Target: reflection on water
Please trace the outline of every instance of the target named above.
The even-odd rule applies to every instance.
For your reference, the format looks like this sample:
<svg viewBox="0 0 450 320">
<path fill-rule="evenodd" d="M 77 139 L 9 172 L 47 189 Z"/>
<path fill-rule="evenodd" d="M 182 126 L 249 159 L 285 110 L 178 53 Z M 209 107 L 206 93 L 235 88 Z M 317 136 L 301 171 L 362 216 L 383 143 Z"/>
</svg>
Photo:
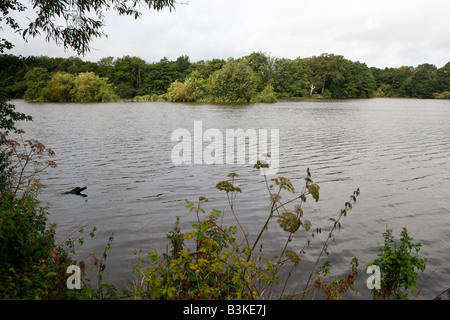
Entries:
<svg viewBox="0 0 450 320">
<path fill-rule="evenodd" d="M 407 227 L 412 237 L 423 244 L 422 254 L 432 260 L 422 281 L 438 266 L 442 265 L 428 281 L 420 296 L 424 298 L 434 297 L 450 284 L 449 272 L 450 148 L 450 101 L 373 99 L 333 101 L 316 100 L 285 101 L 274 104 L 258 104 L 234 106 L 199 104 L 139 103 L 91 104 L 31 104 L 15 100 L 16 109 L 34 116 L 34 122 L 22 124 L 28 135 L 39 140 L 56 152 L 57 169 L 45 171 L 41 181 L 48 187 L 42 192 L 42 200 L 50 203 L 50 220 L 58 225 L 58 236 L 61 240 L 81 226 L 98 227 L 96 238 L 88 240 L 78 252 L 83 258 L 92 251 L 100 256 L 112 230 L 115 236 L 107 264 L 105 282 L 123 283 L 131 278 L 131 270 L 136 262 L 132 251 L 141 249 L 148 251 L 155 247 L 165 249 L 165 235 L 173 225 L 176 216 L 182 216 L 182 228 L 188 228 L 194 220 L 184 208 L 185 200 L 196 200 L 200 194 L 209 198 L 208 209 L 216 208 L 225 211 L 225 218 L 232 222 L 224 194 L 213 187 L 230 172 L 240 173 L 237 183 L 244 192 L 237 197 L 236 208 L 247 231 L 255 234 L 267 217 L 269 203 L 263 178 L 248 165 L 174 165 L 171 160 L 171 150 L 176 143 L 171 141 L 171 133 L 180 127 L 193 132 L 194 121 L 202 121 L 204 130 L 215 128 L 223 132 L 227 129 L 280 129 L 280 175 L 290 177 L 300 190 L 307 167 L 311 170 L 314 182 L 320 184 L 320 202 L 307 201 L 304 207 L 305 217 L 324 230 L 331 226 L 328 218 L 337 216 L 344 203 L 356 188 L 362 189 L 357 204 L 344 221 L 334 243 L 330 245 L 330 258 L 338 276 L 346 272 L 352 257 L 360 259 L 360 274 L 358 298 L 371 298 L 365 283 L 364 265 L 375 259 L 386 227 L 393 228 L 397 238 L 402 227 Z M 304 281 L 311 263 L 315 262 L 317 249 L 326 236 L 324 232 L 313 243 L 293 278 Z M 278 249 L 284 244 L 285 234 L 273 223 L 263 240 L 264 247 Z M 88 188 L 82 192 L 88 197 L 62 194 L 78 186 Z M 290 243 L 294 250 L 304 246 L 304 235 L 299 233 L 299 240 Z"/>
</svg>

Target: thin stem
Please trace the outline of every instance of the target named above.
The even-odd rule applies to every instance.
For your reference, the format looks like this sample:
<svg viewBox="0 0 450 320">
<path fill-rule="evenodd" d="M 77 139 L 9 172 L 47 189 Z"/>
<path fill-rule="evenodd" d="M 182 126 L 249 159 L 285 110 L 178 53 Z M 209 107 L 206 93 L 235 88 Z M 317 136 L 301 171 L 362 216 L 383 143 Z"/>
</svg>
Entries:
<svg viewBox="0 0 450 320">
<path fill-rule="evenodd" d="M 292 265 L 287 277 L 285 281 L 285 283 L 280 295 L 280 299 L 281 299 L 284 293 L 293 270 L 295 266 L 296 265 Z M 310 242 L 313 237 L 314 232 L 312 233 L 311 233 L 304 245 L 302 249 L 299 252 L 299 257 L 302 253 L 306 252 L 304 251 L 307 245 L 309 245 Z M 298 284 L 297 287 L 298 289 Z"/>
<path fill-rule="evenodd" d="M 326 252 L 326 248 L 328 247 L 328 243 L 331 238 L 332 238 L 333 234 L 333 233 L 338 225 L 340 226 L 340 220 L 342 216 L 345 216 L 348 211 L 351 210 L 352 206 L 351 205 L 351 201 L 356 202 L 356 195 L 359 195 L 359 188 L 358 190 L 354 192 L 352 196 L 350 197 L 350 201 L 345 204 L 345 209 L 342 209 L 340 214 L 337 220 L 335 220 L 332 228 L 326 240 L 323 245 L 315 264 L 314 267 L 311 272 L 307 282 L 305 288 L 308 288 L 310 282 L 316 269 L 320 259 L 323 253 Z M 304 291 L 302 296 L 302 300 L 304 297 L 305 291 Z"/>
<path fill-rule="evenodd" d="M 248 241 L 248 237 L 238 218 L 234 210 L 233 203 L 230 199 L 229 194 L 227 191 L 227 197 L 229 205 L 234 217 L 238 224 L 240 228 L 243 233 L 245 240 L 247 244 L 247 247 L 250 248 L 250 245 Z"/>
</svg>

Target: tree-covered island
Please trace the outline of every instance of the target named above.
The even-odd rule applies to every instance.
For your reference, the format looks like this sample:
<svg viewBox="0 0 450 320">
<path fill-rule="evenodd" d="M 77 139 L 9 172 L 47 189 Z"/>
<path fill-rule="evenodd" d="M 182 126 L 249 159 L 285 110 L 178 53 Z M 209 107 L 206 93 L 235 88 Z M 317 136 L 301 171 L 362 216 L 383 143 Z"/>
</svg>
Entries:
<svg viewBox="0 0 450 320">
<path fill-rule="evenodd" d="M 204 102 L 274 102 L 278 98 L 333 98 L 338 99 L 384 97 L 415 98 L 450 98 L 450 62 L 441 68 L 425 63 L 415 67 L 409 66 L 382 69 L 368 66 L 364 63 L 349 60 L 340 55 L 326 54 L 305 58 L 288 59 L 284 58 L 274 58 L 262 52 L 254 52 L 249 55 L 238 58 L 203 60 L 192 63 L 188 56 L 181 56 L 173 61 L 163 58 L 157 62 L 147 62 L 136 56 L 106 57 L 96 62 L 86 61 L 78 57 L 58 58 L 43 56 L 33 56 L 25 57 L 6 54 L 0 55 L 0 86 L 8 98 L 23 98 L 30 101 L 72 102 L 108 102 L 123 99 L 139 101 Z"/>
</svg>

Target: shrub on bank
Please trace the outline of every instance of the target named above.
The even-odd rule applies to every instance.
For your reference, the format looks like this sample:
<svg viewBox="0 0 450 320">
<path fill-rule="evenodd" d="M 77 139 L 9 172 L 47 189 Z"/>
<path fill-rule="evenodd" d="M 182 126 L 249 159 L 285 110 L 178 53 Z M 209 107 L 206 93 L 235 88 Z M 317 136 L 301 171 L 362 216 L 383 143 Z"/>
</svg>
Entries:
<svg viewBox="0 0 450 320">
<path fill-rule="evenodd" d="M 446 92 L 439 93 L 435 93 L 433 94 L 433 98 L 438 99 L 450 99 L 450 92 L 448 91 L 444 91 Z"/>
</svg>

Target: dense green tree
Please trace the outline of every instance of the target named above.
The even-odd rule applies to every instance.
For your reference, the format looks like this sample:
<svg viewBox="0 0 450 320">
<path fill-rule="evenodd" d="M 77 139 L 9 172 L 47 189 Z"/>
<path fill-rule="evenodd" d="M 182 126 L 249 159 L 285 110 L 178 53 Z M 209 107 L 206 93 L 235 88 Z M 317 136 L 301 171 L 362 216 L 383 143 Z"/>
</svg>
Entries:
<svg viewBox="0 0 450 320">
<path fill-rule="evenodd" d="M 111 56 L 100 59 L 97 63 L 97 73 L 100 77 L 104 77 L 110 79 L 112 79 L 113 74 L 114 70 L 114 57 Z"/>
<path fill-rule="evenodd" d="M 224 67 L 217 71 L 210 76 L 207 81 L 208 87 L 208 91 L 211 96 L 213 101 L 220 102 L 249 102 L 255 93 L 256 92 L 257 80 L 253 71 L 249 65 L 244 61 L 238 61 L 231 59 L 224 65 Z"/>
<path fill-rule="evenodd" d="M 186 101 L 204 101 L 207 97 L 207 89 L 206 80 L 202 76 L 198 70 L 194 70 L 186 79 L 184 83 L 186 90 Z"/>
<path fill-rule="evenodd" d="M 73 88 L 71 93 L 72 93 L 73 100 L 81 102 L 100 102 L 106 100 L 110 100 L 114 96 L 114 92 L 110 84 L 109 85 L 106 78 L 101 78 L 92 72 L 79 73 L 75 78 Z"/>
<path fill-rule="evenodd" d="M 267 85 L 271 83 L 271 80 L 274 69 L 274 59 L 270 57 L 270 56 L 260 52 L 254 52 L 248 56 L 244 57 L 243 59 L 252 69 L 255 74 L 256 80 L 256 91 L 262 91 Z"/>
<path fill-rule="evenodd" d="M 142 58 L 128 56 L 124 56 L 124 57 L 116 59 L 114 63 L 114 69 L 112 76 L 112 80 L 116 87 L 117 94 L 123 98 L 133 98 L 138 92 L 142 84 L 143 73 L 146 67 L 146 63 Z"/>
<path fill-rule="evenodd" d="M 183 56 L 178 57 L 176 61 L 172 63 L 173 77 L 175 80 L 184 81 L 189 74 L 190 72 L 190 66 L 191 64 L 190 59 L 187 55 L 183 55 Z"/>
<path fill-rule="evenodd" d="M 339 55 L 329 54 L 325 53 L 319 56 L 314 56 L 308 59 L 308 64 L 310 68 L 310 81 L 311 85 L 318 89 L 321 94 L 324 94 L 326 88 L 329 88 L 333 83 L 335 87 L 344 81 L 344 77 L 343 73 L 345 66 L 345 60 L 343 56 Z"/>
<path fill-rule="evenodd" d="M 275 97 L 274 89 L 272 85 L 267 85 L 263 90 L 254 96 L 251 100 L 251 102 L 268 103 L 275 103 L 277 100 L 276 95 Z"/>
<path fill-rule="evenodd" d="M 167 93 L 168 95 L 169 101 L 174 102 L 186 102 L 188 98 L 188 96 L 185 84 L 176 80 L 170 86 Z"/>
<path fill-rule="evenodd" d="M 277 58 L 274 62 L 274 69 L 272 75 L 272 83 L 274 90 L 277 94 L 285 94 L 288 96 L 295 96 L 289 93 L 289 82 L 290 82 L 287 78 L 290 70 L 291 60 L 286 58 Z"/>
<path fill-rule="evenodd" d="M 75 78 L 73 74 L 65 72 L 56 72 L 47 83 L 47 86 L 43 89 L 42 94 L 41 100 L 45 101 L 60 102 L 67 102 L 73 100 L 72 93 Z"/>
<path fill-rule="evenodd" d="M 407 74 L 406 74 L 399 69 L 397 68 L 385 68 L 381 75 L 381 84 L 385 84 L 390 86 L 390 90 L 385 93 L 388 93 L 388 96 L 400 96 L 401 94 L 400 90 L 404 82 L 407 78 Z"/>
<path fill-rule="evenodd" d="M 25 76 L 25 82 L 27 89 L 24 95 L 24 99 L 31 101 L 34 100 L 42 100 L 43 91 L 47 84 L 47 82 L 50 78 L 50 74 L 48 73 L 47 69 L 40 67 L 34 67 L 33 69 L 29 70 Z"/>
<path fill-rule="evenodd" d="M 191 64 L 189 68 L 190 73 L 195 70 L 199 72 L 203 79 L 208 79 L 210 75 L 211 75 L 216 71 L 221 69 L 226 63 L 226 61 L 222 59 L 213 59 L 211 60 L 206 60 L 208 61 L 201 60 L 197 62 Z"/>
<path fill-rule="evenodd" d="M 438 86 L 436 81 L 434 77 L 434 73 L 437 68 L 429 64 L 423 64 L 418 67 L 411 77 L 406 80 L 404 84 L 404 88 L 407 94 L 412 97 L 421 98 L 431 98 L 434 93 L 438 91 Z"/>
<path fill-rule="evenodd" d="M 20 56 L 8 55 L 0 55 L 0 86 L 4 91 L 4 93 L 7 97 L 16 98 L 22 97 L 26 89 L 23 79 L 28 70 L 27 60 L 29 59 Z"/>
<path fill-rule="evenodd" d="M 174 77 L 173 64 L 166 58 L 162 58 L 159 62 L 151 64 L 147 66 L 146 73 L 144 77 L 142 86 L 141 90 L 141 94 L 155 94 L 160 95 L 166 93 L 168 89 L 172 82 L 176 80 Z"/>
<path fill-rule="evenodd" d="M 309 76 L 310 69 L 309 69 L 305 59 L 297 58 L 292 61 L 290 74 L 291 78 L 290 82 L 290 92 L 292 92 L 293 96 L 298 97 L 305 97 L 311 95 L 311 80 Z"/>
<path fill-rule="evenodd" d="M 443 92 L 450 92 L 450 63 L 449 61 L 446 65 L 440 68 L 436 71 L 436 79 L 437 85 L 440 91 Z"/>
<path fill-rule="evenodd" d="M 344 81 L 338 87 L 335 91 L 334 96 L 342 98 L 368 98 L 372 96 L 374 92 L 376 85 L 374 77 L 372 73 L 368 67 L 364 64 L 359 62 L 355 62 L 347 61 L 345 69 L 343 72 L 344 76 Z"/>
<path fill-rule="evenodd" d="M 271 85 L 273 85 L 274 90 L 279 96 L 294 97 L 303 97 L 310 96 L 309 72 L 306 59 L 297 58 L 293 60 L 284 58 L 275 59 L 271 78 Z"/>
<path fill-rule="evenodd" d="M 47 69 L 48 73 L 53 73 L 59 71 L 63 72 L 67 72 L 69 71 L 64 69 L 64 63 L 66 59 L 59 57 L 36 56 L 35 56 L 29 57 L 27 64 L 30 68 L 35 67 L 41 67 Z M 70 65 L 71 64 L 67 63 L 66 66 Z"/>
<path fill-rule="evenodd" d="M 66 72 L 74 74 L 80 73 L 85 63 L 80 57 L 73 56 L 66 59 L 65 59 L 59 64 L 58 71 L 62 72 Z"/>
</svg>

